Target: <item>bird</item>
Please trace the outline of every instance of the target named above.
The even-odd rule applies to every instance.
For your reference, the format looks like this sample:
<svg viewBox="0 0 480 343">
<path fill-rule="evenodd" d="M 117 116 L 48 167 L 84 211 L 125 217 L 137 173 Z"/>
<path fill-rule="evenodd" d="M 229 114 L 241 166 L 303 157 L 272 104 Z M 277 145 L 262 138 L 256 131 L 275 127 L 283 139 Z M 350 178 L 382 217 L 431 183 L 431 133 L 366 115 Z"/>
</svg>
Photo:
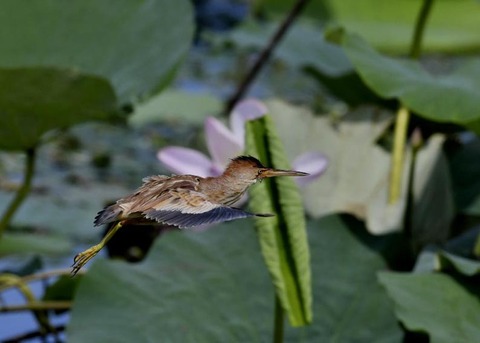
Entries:
<svg viewBox="0 0 480 343">
<path fill-rule="evenodd" d="M 143 183 L 136 191 L 99 211 L 94 220 L 94 226 L 115 223 L 99 243 L 76 255 L 72 267 L 72 275 L 76 274 L 84 265 L 98 253 L 118 230 L 125 224 L 171 225 L 180 228 L 186 228 L 250 217 L 270 217 L 274 214 L 265 214 L 253 213 L 231 206 L 238 201 L 251 185 L 266 178 L 281 176 L 306 176 L 310 174 L 300 171 L 276 169 L 263 166 L 259 160 L 251 156 L 239 156 L 231 159 L 222 175 L 215 177 L 203 177 L 192 175 L 156 175 L 143 178 Z"/>
</svg>

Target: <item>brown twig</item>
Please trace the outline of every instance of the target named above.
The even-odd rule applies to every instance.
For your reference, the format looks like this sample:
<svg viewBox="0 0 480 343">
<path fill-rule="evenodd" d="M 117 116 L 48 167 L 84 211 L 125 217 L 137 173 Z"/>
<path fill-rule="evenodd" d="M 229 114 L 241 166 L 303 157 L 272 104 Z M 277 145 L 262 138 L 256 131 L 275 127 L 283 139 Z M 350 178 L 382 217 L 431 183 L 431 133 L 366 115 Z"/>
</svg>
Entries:
<svg viewBox="0 0 480 343">
<path fill-rule="evenodd" d="M 23 277 L 19 277 L 19 280 L 23 283 L 27 283 L 38 280 L 52 278 L 50 277 L 62 276 L 64 275 L 69 276 L 70 274 L 70 269 L 58 269 L 56 270 L 52 270 L 35 274 L 27 275 Z M 4 283 L 6 284 L 0 284 L 0 292 L 1 292 L 7 289 L 17 287 L 17 284 L 10 284 Z M 81 272 L 78 274 L 82 274 L 85 272 Z"/>
<path fill-rule="evenodd" d="M 72 307 L 72 302 L 68 301 L 37 301 L 35 302 L 30 302 L 26 304 L 22 305 L 0 306 L 0 313 L 5 312 L 33 311 L 46 310 L 68 310 Z"/>
<path fill-rule="evenodd" d="M 285 19 L 279 26 L 277 30 L 263 50 L 262 50 L 254 64 L 240 84 L 236 91 L 226 103 L 225 112 L 224 110 L 225 115 L 228 115 L 238 101 L 242 98 L 253 82 L 258 74 L 270 58 L 273 51 L 278 45 L 285 34 L 295 20 L 303 10 L 310 0 L 297 0 Z"/>
</svg>

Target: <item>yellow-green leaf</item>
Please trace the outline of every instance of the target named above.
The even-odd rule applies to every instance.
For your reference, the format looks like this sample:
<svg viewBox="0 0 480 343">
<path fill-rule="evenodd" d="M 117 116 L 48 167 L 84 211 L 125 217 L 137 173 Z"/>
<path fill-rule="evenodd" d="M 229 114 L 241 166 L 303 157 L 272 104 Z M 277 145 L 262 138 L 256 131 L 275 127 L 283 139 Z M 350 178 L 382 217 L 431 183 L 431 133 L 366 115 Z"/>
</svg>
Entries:
<svg viewBox="0 0 480 343">
<path fill-rule="evenodd" d="M 292 326 L 301 326 L 312 322 L 312 313 L 311 306 L 312 302 L 310 258 L 305 223 L 304 211 L 299 192 L 292 178 L 280 177 L 274 179 L 266 180 L 260 185 L 252 187 L 250 205 L 253 211 L 259 213 L 275 213 L 275 218 L 259 218 L 255 224 L 265 262 L 268 268 L 280 302 L 287 315 Z M 258 157 L 266 166 L 282 169 L 290 169 L 289 162 L 285 155 L 281 141 L 275 131 L 274 125 L 269 117 L 266 116 L 247 123 L 246 134 L 246 153 Z"/>
</svg>

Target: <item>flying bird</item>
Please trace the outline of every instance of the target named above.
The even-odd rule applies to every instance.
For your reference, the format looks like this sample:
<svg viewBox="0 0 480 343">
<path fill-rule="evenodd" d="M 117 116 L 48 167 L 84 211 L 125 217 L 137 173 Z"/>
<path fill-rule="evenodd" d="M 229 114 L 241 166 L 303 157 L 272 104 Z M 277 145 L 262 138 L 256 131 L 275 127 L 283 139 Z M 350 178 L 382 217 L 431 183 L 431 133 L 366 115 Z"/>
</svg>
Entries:
<svg viewBox="0 0 480 343">
<path fill-rule="evenodd" d="M 161 175 L 147 177 L 143 179 L 143 185 L 137 189 L 134 193 L 119 200 L 114 204 L 105 208 L 98 213 L 94 221 L 95 226 L 111 223 L 116 223 L 105 236 L 100 243 L 76 255 L 72 269 L 72 275 L 76 274 L 84 265 L 100 251 L 115 233 L 125 224 L 150 224 L 155 223 L 171 225 L 181 228 L 195 227 L 200 225 L 216 223 L 255 216 L 260 217 L 274 216 L 270 214 L 254 214 L 232 206 L 237 201 L 238 201 L 250 186 L 265 178 L 280 176 L 305 176 L 309 174 L 299 171 L 275 169 L 264 167 L 256 158 L 249 156 L 240 156 L 231 160 L 223 174 L 217 177 L 201 177 L 193 175 L 174 175 L 169 177 Z"/>
</svg>

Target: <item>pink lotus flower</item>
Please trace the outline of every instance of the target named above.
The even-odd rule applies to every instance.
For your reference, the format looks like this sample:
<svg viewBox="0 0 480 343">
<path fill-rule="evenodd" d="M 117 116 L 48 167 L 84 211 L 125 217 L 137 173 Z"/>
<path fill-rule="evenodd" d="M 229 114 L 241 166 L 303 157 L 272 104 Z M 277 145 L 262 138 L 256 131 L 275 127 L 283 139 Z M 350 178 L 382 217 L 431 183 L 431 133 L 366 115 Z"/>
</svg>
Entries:
<svg viewBox="0 0 480 343">
<path fill-rule="evenodd" d="M 230 129 L 217 119 L 213 117 L 207 117 L 205 121 L 205 134 L 208 148 L 211 158 L 196 150 L 188 148 L 174 146 L 170 146 L 162 149 L 158 152 L 157 156 L 162 163 L 172 172 L 178 174 L 191 174 L 204 177 L 215 176 L 222 174 L 230 159 L 244 153 L 245 145 L 245 122 L 265 115 L 268 111 L 265 105 L 260 101 L 253 99 L 249 99 L 241 102 L 236 106 L 230 116 Z M 292 163 L 293 169 L 303 171 L 309 173 L 309 176 L 295 179 L 299 185 L 303 186 L 319 177 L 325 170 L 328 163 L 326 158 L 322 153 L 310 151 L 298 156 Z"/>
</svg>

